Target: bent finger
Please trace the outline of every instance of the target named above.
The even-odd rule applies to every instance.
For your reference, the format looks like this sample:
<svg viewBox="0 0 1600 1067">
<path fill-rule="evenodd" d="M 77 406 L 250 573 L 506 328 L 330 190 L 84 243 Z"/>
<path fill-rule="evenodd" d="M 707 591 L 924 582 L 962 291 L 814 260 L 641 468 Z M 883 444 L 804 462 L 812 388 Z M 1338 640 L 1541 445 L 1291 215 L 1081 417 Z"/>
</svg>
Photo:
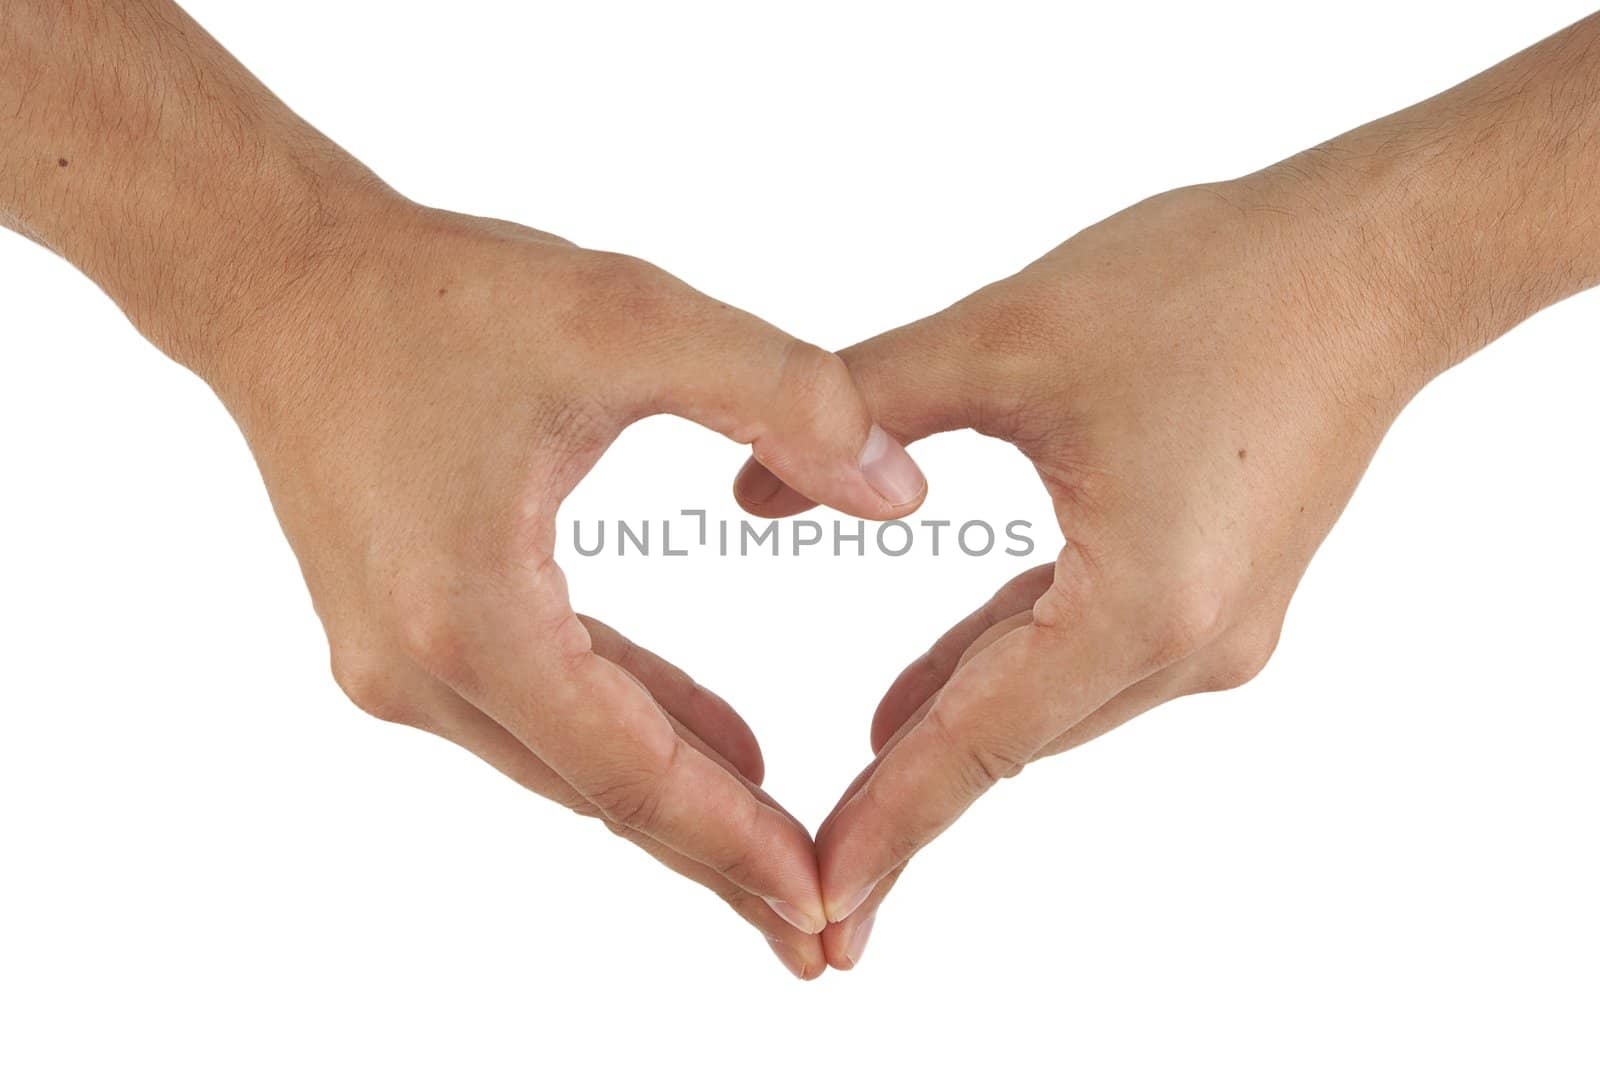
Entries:
<svg viewBox="0 0 1600 1067">
<path fill-rule="evenodd" d="M 1054 566 L 1046 563 L 1024 572 L 1004 585 L 983 605 L 964 618 L 943 635 L 920 657 L 907 666 L 885 692 L 875 712 L 871 729 L 872 750 L 877 753 L 909 718 L 946 684 L 973 644 L 1000 621 L 1028 610 L 1051 584 Z"/>
<path fill-rule="evenodd" d="M 759 785 L 764 777 L 764 759 L 757 739 L 746 721 L 725 701 L 696 682 L 683 670 L 633 642 L 606 624 L 585 615 L 578 615 L 592 639 L 595 653 L 615 663 L 637 679 L 670 714 L 722 756 L 746 779 Z"/>
<path fill-rule="evenodd" d="M 839 356 L 799 340 L 746 313 L 703 297 L 685 317 L 686 332 L 663 342 L 648 365 L 630 364 L 625 386 L 630 418 L 661 412 L 687 418 L 752 447 L 754 456 L 781 480 L 818 502 L 867 519 L 893 519 L 914 510 L 926 493 L 926 479 L 898 441 L 876 424 L 848 369 Z"/>
<path fill-rule="evenodd" d="M 812 843 L 803 829 L 752 793 L 738 775 L 684 741 L 646 688 L 627 672 L 595 652 L 587 627 L 567 608 L 564 578 L 551 560 L 472 596 L 469 628 L 414 645 L 463 649 L 455 656 L 436 651 L 429 669 L 474 705 L 486 711 L 612 821 L 649 835 L 765 900 L 799 928 L 814 934 L 825 925 Z"/>
<path fill-rule="evenodd" d="M 1085 624 L 1064 635 L 1030 623 L 1011 630 L 957 671 L 918 721 L 906 724 L 905 732 L 819 836 L 818 853 L 828 917 L 833 923 L 843 920 L 865 900 L 879 880 L 914 855 L 1000 779 L 1014 773 L 1064 730 L 1122 689 L 1130 671 L 1118 653 L 1115 632 L 1102 625 Z"/>
<path fill-rule="evenodd" d="M 585 816 L 598 818 L 615 834 L 637 846 L 668 869 L 712 891 L 758 931 L 789 970 L 802 979 L 814 978 L 824 969 L 825 956 L 818 935 L 803 933 L 775 912 L 766 902 L 752 895 L 707 866 L 694 861 L 640 831 L 607 823 L 599 810 L 500 725 L 441 684 L 434 682 L 435 690 L 428 696 L 427 728 L 483 760 L 525 788 Z M 692 736 L 685 736 L 691 745 L 696 741 Z"/>
<path fill-rule="evenodd" d="M 1015 374 L 1008 369 L 1006 359 L 1025 338 L 1022 332 L 1008 338 L 987 325 L 997 316 L 985 310 L 987 289 L 938 314 L 873 337 L 839 353 L 874 419 L 891 438 L 904 446 L 939 432 L 969 427 L 993 436 L 1010 437 L 1015 429 Z M 763 517 L 784 517 L 802 512 L 818 503 L 828 503 L 758 451 L 735 476 L 735 497 L 743 508 Z"/>
</svg>

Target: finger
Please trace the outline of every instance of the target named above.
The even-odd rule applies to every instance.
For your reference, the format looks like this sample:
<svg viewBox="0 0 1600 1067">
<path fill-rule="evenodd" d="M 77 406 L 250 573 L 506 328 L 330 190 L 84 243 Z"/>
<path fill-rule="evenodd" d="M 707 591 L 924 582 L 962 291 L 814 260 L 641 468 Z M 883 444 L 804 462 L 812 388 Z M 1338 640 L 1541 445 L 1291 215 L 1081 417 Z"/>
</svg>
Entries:
<svg viewBox="0 0 1600 1067">
<path fill-rule="evenodd" d="M 882 902 L 906 868 L 904 863 L 878 882 L 864 902 L 842 921 L 830 924 L 822 933 L 821 940 L 828 964 L 839 970 L 849 970 L 860 962 L 873 928 L 875 919 Z M 831 823 L 869 777 L 878 763 L 877 758 L 850 783 L 820 827 L 817 835 L 819 840 L 826 834 Z"/>
<path fill-rule="evenodd" d="M 764 778 L 764 761 L 757 739 L 748 725 L 726 702 L 697 683 L 679 668 L 634 643 L 607 625 L 587 616 L 578 615 L 592 639 L 594 652 L 627 671 L 645 687 L 671 716 L 704 741 L 752 783 L 759 784 Z"/>
<path fill-rule="evenodd" d="M 825 835 L 840 813 L 868 781 L 877 768 L 889 755 L 904 736 L 925 716 L 936 700 L 938 693 L 934 693 L 925 699 L 918 709 L 906 719 L 886 741 L 870 763 L 852 780 L 820 827 L 817 835 L 819 840 Z M 998 624 L 987 634 L 972 646 L 973 654 L 1011 631 L 1027 624 L 1028 618 L 1025 614 L 1020 614 Z"/>
<path fill-rule="evenodd" d="M 734 479 L 733 490 L 736 502 L 747 512 L 762 518 L 784 518 L 802 513 L 816 506 L 813 500 L 785 484 L 753 455 L 746 459 Z"/>
<path fill-rule="evenodd" d="M 695 863 L 652 838 L 633 830 L 607 823 L 612 831 L 639 846 L 668 868 L 711 889 L 740 916 L 762 933 L 772 951 L 790 972 L 801 980 L 808 981 L 821 975 L 826 969 L 826 954 L 819 934 L 805 933 L 782 918 L 764 901 L 700 864 Z"/>
<path fill-rule="evenodd" d="M 1174 665 L 1128 688 L 1045 746 L 1034 759 L 1042 759 L 1091 740 L 1125 723 L 1140 714 L 1188 691 L 1188 665 Z M 830 924 L 823 933 L 822 941 L 829 966 L 847 971 L 860 963 L 875 925 L 882 903 L 903 874 L 906 865 L 902 864 L 876 884 L 864 902 L 840 922 Z M 1018 625 L 1021 616 L 1003 621 L 973 644 L 968 655 L 975 655 L 984 646 Z M 931 706 L 933 698 L 931 694 L 886 743 L 885 754 L 906 733 L 908 728 Z M 869 766 L 846 793 L 840 804 L 846 803 L 866 780 L 872 770 Z"/>
<path fill-rule="evenodd" d="M 876 884 L 866 900 L 841 921 L 829 925 L 822 933 L 822 941 L 829 966 L 848 971 L 860 962 L 882 903 L 905 869 L 906 864 L 902 864 Z M 868 779 L 883 756 L 882 752 L 848 786 L 819 829 L 817 836 L 819 841 L 827 834 L 830 825 Z M 885 746 L 884 753 L 892 749 L 904 732 L 904 728 Z"/>
<path fill-rule="evenodd" d="M 849 785 L 819 828 L 819 839 L 855 795 L 868 781 L 876 769 L 913 727 L 917 725 L 932 707 L 939 694 L 937 690 L 927 696 L 915 711 L 904 719 L 891 736 L 887 738 L 872 760 Z M 965 650 L 955 669 L 1007 634 L 1028 624 L 1032 617 L 1026 612 L 1022 612 L 996 623 Z"/>
<path fill-rule="evenodd" d="M 540 717 L 534 724 L 523 723 L 550 764 L 613 821 L 648 835 L 712 869 L 763 900 L 798 928 L 816 934 L 824 925 L 813 844 L 804 830 L 750 791 L 742 781 L 674 732 L 644 690 L 609 662 L 592 655 L 581 660 L 572 672 L 570 698 L 558 702 L 575 714 Z"/>
<path fill-rule="evenodd" d="M 1037 350 L 1041 331 L 1010 306 L 1026 307 L 1025 303 L 1010 300 L 1004 308 L 996 306 L 995 294 L 1006 291 L 997 285 L 984 288 L 941 312 L 863 341 L 840 352 L 870 410 L 884 429 L 906 444 L 941 432 L 969 428 L 993 436 L 1010 437 L 1015 413 L 1007 399 L 1014 391 L 1018 378 L 1012 369 L 1013 361 Z"/>
<path fill-rule="evenodd" d="M 877 707 L 871 727 L 871 742 L 874 753 L 881 751 L 891 736 L 946 683 L 975 641 L 1002 620 L 1028 610 L 1051 584 L 1054 568 L 1052 564 L 1045 564 L 1022 573 L 1000 588 L 988 602 L 959 622 L 934 643 L 927 652 L 907 666 L 890 686 Z"/>
<path fill-rule="evenodd" d="M 802 980 L 811 980 L 821 975 L 826 968 L 826 959 L 819 934 L 807 933 L 776 912 L 770 904 L 735 884 L 721 874 L 686 857 L 640 831 L 607 821 L 603 824 L 616 835 L 635 844 L 670 869 L 708 888 L 761 933 L 775 955 L 794 976 Z M 684 740 L 734 774 L 737 770 L 669 713 L 669 717 Z M 754 783 L 746 783 L 759 800 L 776 810 L 801 833 L 805 833 L 803 824 Z"/>
<path fill-rule="evenodd" d="M 1007 371 L 1008 357 L 1021 353 L 1029 331 L 1025 321 L 1007 322 L 1005 314 L 995 311 L 987 289 L 936 315 L 874 337 L 839 353 L 873 416 L 888 434 L 904 445 L 943 431 L 972 428 L 994 436 L 1011 437 L 1018 429 L 1007 383 L 1016 377 Z M 820 501 L 804 487 L 758 454 L 746 462 L 733 483 L 739 505 L 761 517 L 784 517 L 802 512 Z"/>
<path fill-rule="evenodd" d="M 1027 626 L 1033 620 L 1030 611 L 1022 611 L 997 621 L 970 643 L 951 667 L 950 676 L 954 675 L 970 660 L 1009 633 Z M 943 685 L 938 689 L 928 694 L 917 708 L 902 720 L 893 733 L 887 737 L 868 770 L 882 762 L 894 748 L 930 711 L 943 689 Z M 865 772 L 851 787 L 858 790 L 869 776 Z"/>
<path fill-rule="evenodd" d="M 436 675 L 512 733 L 612 821 L 641 832 L 717 872 L 762 899 L 798 927 L 813 934 L 825 925 L 812 843 L 805 831 L 753 794 L 737 776 L 683 740 L 646 689 L 628 673 L 595 653 L 589 632 L 568 607 L 564 577 L 551 559 L 501 578 L 493 588 L 454 595 L 471 602 L 441 634 L 413 634 L 410 650 Z"/>
<path fill-rule="evenodd" d="M 1083 720 L 1067 730 L 1041 750 L 1039 758 L 1056 755 L 1091 741 L 1125 724 L 1143 713 L 1180 695 L 1169 678 L 1157 675 L 1131 687 Z"/>
<path fill-rule="evenodd" d="M 1066 632 L 1032 622 L 1006 632 L 954 674 L 918 721 L 905 725 L 903 736 L 885 753 L 867 779 L 818 836 L 817 846 L 828 919 L 838 923 L 854 911 L 883 877 L 914 855 L 997 781 L 1016 772 L 1068 726 L 1090 713 L 1123 688 L 1136 669 L 1119 652 L 1119 634 L 1110 623 L 1087 616 Z"/>
<path fill-rule="evenodd" d="M 841 921 L 830 925 L 824 932 L 823 939 L 830 965 L 840 969 L 849 969 L 860 962 L 881 904 L 906 868 L 903 863 L 875 885 L 865 901 Z M 931 707 L 936 695 L 936 690 L 925 698 L 915 712 L 905 717 L 891 736 L 885 739 L 872 763 L 859 774 L 846 790 L 819 830 L 818 839 L 822 839 L 837 816 L 867 781 L 878 765 Z M 952 671 L 1011 631 L 1027 624 L 1031 617 L 1027 612 L 1021 612 L 996 623 L 966 646 L 958 663 L 952 665 Z"/>
<path fill-rule="evenodd" d="M 636 353 L 629 353 L 630 365 L 618 380 L 629 418 L 664 412 L 688 418 L 753 447 L 754 454 L 766 467 L 815 501 L 854 515 L 876 519 L 898 517 L 916 508 L 926 492 L 925 478 L 900 443 L 875 424 L 859 391 L 840 357 L 800 341 L 749 314 L 696 294 L 676 320 L 680 327 L 658 338 L 653 362 L 640 366 Z"/>
<path fill-rule="evenodd" d="M 879 881 L 863 903 L 842 921 L 828 926 L 820 937 L 827 963 L 836 969 L 849 971 L 860 963 L 874 928 L 876 919 L 883 901 L 904 872 L 906 865 L 902 864 Z"/>
<path fill-rule="evenodd" d="M 510 733 L 445 686 L 432 682 L 417 705 L 426 709 L 424 727 L 472 753 L 524 787 L 583 815 L 605 820 L 602 813 Z M 639 847 L 670 870 L 708 888 L 761 933 L 780 960 L 795 975 L 803 979 L 815 978 L 824 968 L 825 957 L 818 935 L 804 933 L 779 916 L 770 906 L 705 865 L 692 861 L 642 832 L 607 823 L 608 829 Z M 697 740 L 685 730 L 685 739 L 693 745 Z"/>
<path fill-rule="evenodd" d="M 1196 685 L 1200 660 L 1192 658 L 1173 665 L 1128 688 L 1087 717 L 1070 727 L 1042 749 L 1038 758 L 1059 754 L 1102 736 L 1156 707 L 1204 688 Z"/>
</svg>

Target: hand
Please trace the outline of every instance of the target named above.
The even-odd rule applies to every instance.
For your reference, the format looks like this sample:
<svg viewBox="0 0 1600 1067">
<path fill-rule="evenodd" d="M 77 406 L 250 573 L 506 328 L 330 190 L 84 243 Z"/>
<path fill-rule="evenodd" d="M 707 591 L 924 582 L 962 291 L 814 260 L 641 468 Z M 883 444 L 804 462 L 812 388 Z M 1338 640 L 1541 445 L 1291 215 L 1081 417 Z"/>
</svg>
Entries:
<svg viewBox="0 0 1600 1067">
<path fill-rule="evenodd" d="M 823 915 L 812 842 L 804 828 L 760 789 L 762 758 L 750 730 L 729 707 L 680 672 L 596 622 L 574 615 L 553 554 L 557 505 L 627 424 L 657 412 L 677 413 L 745 443 L 792 484 L 855 515 L 880 518 L 904 514 L 921 501 L 923 478 L 900 446 L 875 428 L 842 362 L 635 259 L 596 252 L 512 224 L 427 210 L 391 203 L 312 257 L 308 276 L 257 288 L 280 294 L 211 347 L 203 368 L 247 435 L 330 640 L 335 676 L 354 702 L 377 717 L 434 732 L 475 753 L 533 791 L 604 822 L 672 868 L 714 890 L 767 936 L 790 969 L 804 978 L 821 973 Z"/>
<path fill-rule="evenodd" d="M 1274 648 L 1288 602 L 1315 549 L 1340 513 L 1390 422 L 1427 376 L 1409 368 L 1412 319 L 1382 288 L 1406 267 L 1398 249 L 1333 217 L 1291 174 L 1269 173 L 1251 180 L 1174 192 L 1146 201 L 1081 233 L 1015 276 L 990 286 L 940 313 L 842 353 L 882 425 L 903 442 L 966 426 L 1015 443 L 1034 464 L 1051 498 L 1067 544 L 1055 564 L 1021 574 L 905 670 L 878 706 L 870 735 L 876 755 L 817 834 L 831 964 L 853 965 L 878 906 L 908 860 L 991 786 L 1035 760 L 1082 743 L 1159 704 L 1183 695 L 1237 686 L 1257 674 Z M 752 460 L 736 482 L 737 496 L 759 515 L 791 515 L 809 502 Z"/>
</svg>

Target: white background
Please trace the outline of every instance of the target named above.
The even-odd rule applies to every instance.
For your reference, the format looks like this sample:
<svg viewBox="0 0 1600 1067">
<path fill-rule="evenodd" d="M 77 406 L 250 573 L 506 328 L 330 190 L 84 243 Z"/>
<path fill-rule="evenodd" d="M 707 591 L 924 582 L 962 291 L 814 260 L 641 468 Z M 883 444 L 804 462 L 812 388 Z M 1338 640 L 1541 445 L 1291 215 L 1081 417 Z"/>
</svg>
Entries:
<svg viewBox="0 0 1600 1067">
<path fill-rule="evenodd" d="M 1047 1059 L 1087 1063 L 1596 1063 L 1600 993 L 1596 556 L 1600 298 L 1582 297 L 1543 314 L 1428 390 L 1404 416 L 1302 586 L 1273 665 L 1245 690 L 1184 701 L 1004 785 L 922 856 L 885 907 L 862 968 L 801 986 L 715 898 L 433 738 L 366 720 L 327 680 L 325 643 L 241 440 L 202 386 L 144 344 L 87 281 L 20 238 L 0 237 L 0 711 L 0 1060 L 9 1063 L 231 1063 L 825 1062 Z M 725 4 L 191 0 L 191 11 L 283 96 L 409 195 L 641 255 L 818 343 L 835 347 L 941 307 L 1122 205 L 1167 187 L 1244 172 L 1449 85 L 1586 13 L 1584 3 Z M 813 827 L 863 761 L 871 707 L 902 665 L 1015 569 L 1015 560 L 951 558 L 854 563 L 720 560 L 572 561 L 573 601 L 683 664 L 745 712 L 765 744 L 771 789 Z M 684 424 L 656 420 L 628 433 L 570 504 L 567 515 L 646 517 L 704 505 L 726 514 L 739 448 Z M 1043 492 L 1009 448 L 959 435 L 916 447 L 933 485 L 930 514 L 1047 518 Z"/>
</svg>

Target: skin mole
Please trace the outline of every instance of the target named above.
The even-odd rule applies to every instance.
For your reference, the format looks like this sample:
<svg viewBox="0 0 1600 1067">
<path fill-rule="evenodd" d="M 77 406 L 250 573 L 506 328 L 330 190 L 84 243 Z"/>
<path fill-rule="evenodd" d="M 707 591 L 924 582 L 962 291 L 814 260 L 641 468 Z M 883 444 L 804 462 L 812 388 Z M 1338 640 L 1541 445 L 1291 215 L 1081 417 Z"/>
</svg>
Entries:
<svg viewBox="0 0 1600 1067">
<path fill-rule="evenodd" d="M 59 168 L 65 168 L 69 166 L 69 160 L 63 157 L 57 160 L 57 164 Z"/>
<path fill-rule="evenodd" d="M 1237 456 L 1240 461 L 1244 461 L 1247 456 L 1247 450 L 1242 448 L 1237 451 Z"/>
</svg>

